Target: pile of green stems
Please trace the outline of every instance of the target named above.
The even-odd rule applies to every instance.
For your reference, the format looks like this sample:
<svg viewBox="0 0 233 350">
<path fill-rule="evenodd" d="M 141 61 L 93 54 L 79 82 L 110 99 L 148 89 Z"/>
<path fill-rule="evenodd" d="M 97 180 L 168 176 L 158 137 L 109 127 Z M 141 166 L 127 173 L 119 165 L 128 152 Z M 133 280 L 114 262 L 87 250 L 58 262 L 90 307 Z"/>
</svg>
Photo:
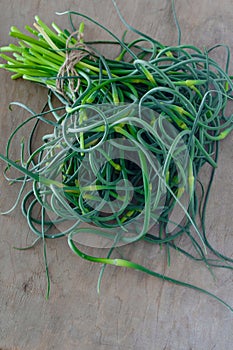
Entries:
<svg viewBox="0 0 233 350">
<path fill-rule="evenodd" d="M 195 261 L 204 261 L 208 267 L 232 268 L 233 260 L 219 252 L 209 243 L 205 226 L 205 214 L 211 186 L 217 165 L 219 142 L 233 130 L 233 115 L 227 115 L 227 105 L 232 98 L 233 84 L 228 72 L 230 54 L 228 48 L 225 70 L 209 56 L 217 46 L 203 52 L 191 45 L 166 46 L 129 26 L 140 37 L 128 43 L 125 35 L 121 40 L 102 25 L 87 16 L 74 12 L 68 12 L 74 34 L 53 24 L 51 29 L 37 17 L 33 28 L 26 25 L 28 36 L 15 27 L 11 28 L 10 35 L 18 40 L 18 45 L 14 44 L 1 48 L 1 58 L 7 62 L 0 67 L 14 73 L 11 78 L 23 78 L 48 87 L 48 99 L 43 110 L 37 113 L 21 103 L 12 103 L 30 112 L 30 117 L 21 123 L 9 137 L 5 155 L 0 154 L 0 158 L 8 163 L 4 176 L 11 182 L 21 182 L 22 186 L 13 209 L 22 197 L 22 211 L 32 231 L 43 241 L 49 292 L 49 281 L 45 239 L 68 235 L 68 242 L 72 250 L 82 258 L 104 264 L 100 275 L 99 284 L 106 264 L 125 266 L 139 270 L 178 284 L 196 289 L 214 297 L 232 311 L 230 306 L 213 294 L 193 285 L 164 276 L 128 260 L 110 257 L 120 243 L 130 243 L 142 239 L 152 244 L 158 244 L 165 247 L 170 265 L 170 249 L 173 248 Z M 74 237 L 82 232 L 106 237 L 112 242 L 106 258 L 90 256 L 81 251 L 74 242 Z M 114 139 L 130 141 L 138 150 L 140 165 L 136 166 L 127 158 L 125 146 L 120 144 L 121 158 L 112 159 L 110 155 L 98 150 L 103 143 Z M 84 25 L 82 21 L 77 32 L 72 19 L 74 15 L 85 18 L 111 35 L 111 40 L 90 42 L 83 40 Z M 16 134 L 32 120 L 36 121 L 26 143 L 22 140 L 20 160 L 14 161 L 10 159 L 9 152 Z M 99 170 L 97 182 L 81 187 L 80 182 L 85 183 L 85 173 L 82 179 L 79 172 L 85 158 L 91 170 L 99 166 L 96 156 L 98 151 L 106 162 Z M 127 225 L 138 219 L 144 211 L 143 225 L 132 238 L 116 235 L 119 227 L 123 233 Z M 125 194 L 121 198 L 116 191 L 117 181 L 130 181 L 134 189 L 133 200 L 126 206 L 128 186 L 124 186 Z M 33 143 L 37 129 L 41 123 L 52 130 L 43 136 L 41 145 L 33 151 Z M 99 45 L 113 45 L 118 53 L 115 59 L 106 58 L 97 51 Z M 105 216 L 101 210 L 105 202 L 112 203 L 117 198 L 122 204 L 118 211 Z M 198 173 L 206 163 L 212 168 L 207 189 L 202 183 Z M 175 223 L 169 219 L 177 203 L 184 212 L 184 218 L 181 223 Z M 194 247 L 191 252 L 179 245 L 184 234 L 188 237 Z M 7 174 L 11 166 L 20 170 L 24 176 L 12 179 Z M 160 165 L 160 172 L 152 175 L 148 165 L 153 163 L 154 156 Z M 53 231 L 64 221 L 73 222 L 68 229 Z M 185 193 L 189 199 L 189 205 L 185 209 L 180 200 Z M 171 137 L 166 127 L 168 123 L 176 133 Z M 156 206 L 162 199 L 163 207 L 157 215 Z M 41 213 L 40 219 L 33 214 L 38 205 Z M 23 196 L 24 188 L 31 182 L 31 189 Z M 92 224 L 87 228 L 78 228 L 82 222 Z M 48 211 L 55 213 L 56 218 L 49 219 Z M 171 223 L 177 228 L 171 233 L 168 228 Z M 148 116 L 144 119 L 141 114 L 144 108 Z M 153 180 L 160 186 L 158 191 L 153 186 Z M 59 106 L 54 108 L 54 100 L 59 101 Z M 197 215 L 200 219 L 201 229 L 197 224 Z M 150 230 L 152 221 L 154 229 Z M 206 251 L 212 254 L 209 258 Z M 61 173 L 61 181 L 57 179 Z M 94 202 L 96 207 L 89 205 Z"/>
</svg>

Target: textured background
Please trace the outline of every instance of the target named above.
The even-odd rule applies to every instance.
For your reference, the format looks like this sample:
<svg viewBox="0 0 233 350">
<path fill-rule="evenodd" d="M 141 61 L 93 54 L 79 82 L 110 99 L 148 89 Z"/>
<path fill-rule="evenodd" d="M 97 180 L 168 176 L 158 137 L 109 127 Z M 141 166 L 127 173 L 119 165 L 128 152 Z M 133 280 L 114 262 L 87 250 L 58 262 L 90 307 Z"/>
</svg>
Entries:
<svg viewBox="0 0 233 350">
<path fill-rule="evenodd" d="M 0 350 L 71 350 L 75 349 L 86 350 L 195 350 L 232 349 L 233 339 L 233 315 L 217 302 L 206 296 L 162 281 L 135 271 L 111 267 L 107 268 L 103 279 L 100 297 L 96 292 L 96 284 L 100 266 L 81 260 L 72 254 L 65 239 L 48 242 L 48 257 L 51 276 L 51 295 L 49 301 L 45 300 L 46 281 L 44 271 L 42 246 L 40 244 L 33 249 L 26 252 L 19 252 L 12 249 L 14 245 L 23 246 L 32 242 L 33 238 L 18 207 L 12 215 L 0 217 L 1 236 L 0 255 Z M 22 29 L 25 24 L 32 24 L 34 15 L 38 15 L 48 24 L 54 20 L 61 26 L 68 27 L 67 17 L 57 17 L 55 12 L 71 9 L 83 12 L 103 23 L 118 35 L 122 35 L 124 30 L 110 0 L 49 1 L 43 0 L 0 0 L 0 47 L 9 43 L 8 32 L 11 25 L 15 25 Z M 233 0 L 176 0 L 176 8 L 182 31 L 182 42 L 196 45 L 202 48 L 211 46 L 220 42 L 227 44 L 233 53 Z M 207 289 L 233 305 L 233 279 L 231 271 L 215 271 L 215 281 L 205 266 L 190 261 L 174 252 L 171 257 L 171 268 L 167 267 L 164 252 L 141 242 L 122 250 L 130 258 L 153 268 L 157 271 Z M 232 229 L 233 195 L 232 178 L 233 142 L 232 135 L 221 143 L 219 165 L 214 182 L 207 213 L 207 231 L 211 241 L 220 251 L 233 257 Z M 119 0 L 118 4 L 123 14 L 129 23 L 166 44 L 177 44 L 177 37 L 172 14 L 170 1 L 158 0 Z M 26 117 L 17 107 L 12 113 L 8 109 L 8 105 L 12 100 L 23 102 L 37 111 L 41 110 L 46 94 L 45 89 L 27 82 L 10 80 L 10 74 L 0 71 L 0 147 L 2 153 L 8 136 L 18 123 Z M 9 187 L 3 178 L 2 173 L 5 165 L 1 162 L 0 166 L 1 195 L 1 211 L 7 209 L 14 201 L 16 197 L 15 187 Z M 95 30 L 91 24 L 86 24 L 86 39 L 105 38 L 104 33 Z M 224 64 L 224 50 L 219 50 L 215 57 Z M 12 156 L 16 156 L 18 151 L 16 144 L 11 151 Z"/>
</svg>

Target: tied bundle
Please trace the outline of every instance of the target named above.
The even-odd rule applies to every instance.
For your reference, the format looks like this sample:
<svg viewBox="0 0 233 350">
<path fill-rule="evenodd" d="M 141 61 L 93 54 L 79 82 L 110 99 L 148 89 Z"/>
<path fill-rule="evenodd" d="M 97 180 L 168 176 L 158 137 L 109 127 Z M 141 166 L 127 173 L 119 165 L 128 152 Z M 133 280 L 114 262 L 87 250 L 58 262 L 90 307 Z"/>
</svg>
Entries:
<svg viewBox="0 0 233 350">
<path fill-rule="evenodd" d="M 6 148 L 6 155 L 0 154 L 0 158 L 8 164 L 4 174 L 8 180 L 22 183 L 15 206 L 6 213 L 12 211 L 20 200 L 23 214 L 26 218 L 30 228 L 37 236 L 34 244 L 39 240 L 43 241 L 45 263 L 48 281 L 48 295 L 50 286 L 46 250 L 46 239 L 52 239 L 67 235 L 69 245 L 76 254 L 85 259 L 103 264 L 98 284 L 98 289 L 106 264 L 124 266 L 142 271 L 165 280 L 197 290 L 212 296 L 233 311 L 230 305 L 211 293 L 194 285 L 170 278 L 126 259 L 112 258 L 113 252 L 122 245 L 142 240 L 165 247 L 170 264 L 170 250 L 174 249 L 196 261 L 203 261 L 209 268 L 218 267 L 231 269 L 233 260 L 215 249 L 208 240 L 205 225 L 205 214 L 210 190 L 218 160 L 219 141 L 223 140 L 233 129 L 233 115 L 228 115 L 227 106 L 232 99 L 233 83 L 228 73 L 230 53 L 228 48 L 225 70 L 211 56 L 211 52 L 219 46 L 203 51 L 192 45 L 180 45 L 180 38 L 177 46 L 166 46 L 128 25 L 116 7 L 121 19 L 128 29 L 137 34 L 139 38 L 128 42 L 125 36 L 121 39 L 101 24 L 85 15 L 75 12 L 68 12 L 73 32 L 63 30 L 54 22 L 51 29 L 37 15 L 34 27 L 26 26 L 27 34 L 12 26 L 10 35 L 18 40 L 18 45 L 12 44 L 1 48 L 1 58 L 6 61 L 0 67 L 14 73 L 12 79 L 21 78 L 44 85 L 48 90 L 48 99 L 43 110 L 37 114 L 23 103 L 12 102 L 30 113 L 30 117 L 21 123 L 10 136 Z M 76 29 L 73 22 L 73 16 L 83 17 L 111 35 L 111 41 L 84 41 L 84 22 Z M 25 141 L 21 141 L 21 155 L 18 161 L 10 160 L 9 151 L 16 134 L 31 121 L 35 122 L 25 147 Z M 90 256 L 79 249 L 77 243 L 110 248 L 106 257 Z M 100 54 L 97 48 L 99 44 L 113 45 L 119 54 L 113 59 Z M 37 127 L 43 124 L 52 131 L 44 133 L 40 146 L 34 150 L 33 145 Z M 211 175 L 206 190 L 199 175 L 205 163 L 211 167 Z M 180 244 L 183 234 L 192 242 L 193 252 L 188 251 Z M 24 175 L 13 179 L 8 177 L 8 170 L 12 167 L 20 171 Z M 183 217 L 177 221 L 174 212 L 178 207 Z M 188 205 L 184 204 L 183 198 L 188 198 Z M 198 215 L 201 223 L 197 224 Z"/>
</svg>

